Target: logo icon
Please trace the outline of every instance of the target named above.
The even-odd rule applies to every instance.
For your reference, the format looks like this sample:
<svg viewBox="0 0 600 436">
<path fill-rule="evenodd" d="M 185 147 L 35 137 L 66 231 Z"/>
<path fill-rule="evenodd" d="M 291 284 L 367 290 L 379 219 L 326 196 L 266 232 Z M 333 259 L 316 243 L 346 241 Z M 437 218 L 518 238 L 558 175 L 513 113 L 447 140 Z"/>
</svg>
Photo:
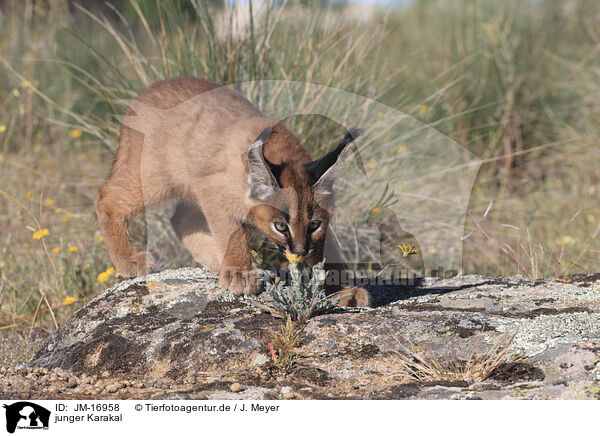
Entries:
<svg viewBox="0 0 600 436">
<path fill-rule="evenodd" d="M 21 401 L 8 405 L 2 405 L 6 410 L 6 428 L 9 433 L 14 433 L 17 428 L 22 429 L 48 429 L 50 416 L 51 412 L 45 408 L 34 403 L 25 401 Z"/>
</svg>

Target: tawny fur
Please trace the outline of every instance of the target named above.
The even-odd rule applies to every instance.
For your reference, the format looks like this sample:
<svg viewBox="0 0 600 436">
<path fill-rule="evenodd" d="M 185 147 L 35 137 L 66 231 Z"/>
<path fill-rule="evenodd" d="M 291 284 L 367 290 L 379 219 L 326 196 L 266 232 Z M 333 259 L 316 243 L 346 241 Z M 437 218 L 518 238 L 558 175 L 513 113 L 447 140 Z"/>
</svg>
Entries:
<svg viewBox="0 0 600 436">
<path fill-rule="evenodd" d="M 253 270 L 249 234 L 251 228 L 258 229 L 279 246 L 287 246 L 284 238 L 272 229 L 272 222 L 285 216 L 289 220 L 290 244 L 287 251 L 308 254 L 307 263 L 312 264 L 322 261 L 328 221 L 332 211 L 311 187 L 305 167 L 312 159 L 294 135 L 274 120 L 266 117 L 240 94 L 206 80 L 191 78 L 180 78 L 156 83 L 139 95 L 127 110 L 112 168 L 107 179 L 100 189 L 95 202 L 98 221 L 111 260 L 119 276 L 138 276 L 146 273 L 146 253 L 134 250 L 127 228 L 127 222 L 148 208 L 173 198 L 179 201 L 171 221 L 177 235 L 196 261 L 218 274 L 220 284 L 236 294 L 257 292 L 257 279 Z M 273 131 L 264 144 L 264 158 L 273 165 L 281 165 L 279 205 L 267 205 L 249 197 L 248 166 L 247 154 L 250 146 L 263 131 L 271 126 Z M 343 300 L 342 305 L 365 306 L 369 304 L 369 293 L 361 288 L 352 288 L 351 296 Z M 337 252 L 328 256 L 326 268 L 344 268 Z M 322 227 L 307 237 L 303 236 L 311 219 L 322 220 Z M 329 293 L 340 289 L 330 285 Z"/>
</svg>

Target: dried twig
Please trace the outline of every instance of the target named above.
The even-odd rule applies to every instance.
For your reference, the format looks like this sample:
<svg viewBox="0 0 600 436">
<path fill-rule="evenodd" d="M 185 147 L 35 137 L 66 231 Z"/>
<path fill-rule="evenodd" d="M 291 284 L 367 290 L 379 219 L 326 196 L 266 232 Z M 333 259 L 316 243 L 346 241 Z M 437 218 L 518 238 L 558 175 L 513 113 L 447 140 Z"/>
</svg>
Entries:
<svg viewBox="0 0 600 436">
<path fill-rule="evenodd" d="M 1 310 L 4 294 L 5 289 L 6 287 L 6 283 L 4 280 L 1 282 L 0 289 L 0 308 Z"/>
</svg>

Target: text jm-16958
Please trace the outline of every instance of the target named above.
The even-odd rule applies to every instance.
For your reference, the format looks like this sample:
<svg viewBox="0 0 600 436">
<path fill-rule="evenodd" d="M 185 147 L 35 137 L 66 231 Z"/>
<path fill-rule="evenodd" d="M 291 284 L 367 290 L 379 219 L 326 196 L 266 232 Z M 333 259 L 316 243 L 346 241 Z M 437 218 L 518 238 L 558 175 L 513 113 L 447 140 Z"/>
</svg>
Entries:
<svg viewBox="0 0 600 436">
<path fill-rule="evenodd" d="M 113 403 L 103 403 L 81 404 L 75 404 L 74 412 L 115 412 L 119 411 L 119 404 Z"/>
</svg>

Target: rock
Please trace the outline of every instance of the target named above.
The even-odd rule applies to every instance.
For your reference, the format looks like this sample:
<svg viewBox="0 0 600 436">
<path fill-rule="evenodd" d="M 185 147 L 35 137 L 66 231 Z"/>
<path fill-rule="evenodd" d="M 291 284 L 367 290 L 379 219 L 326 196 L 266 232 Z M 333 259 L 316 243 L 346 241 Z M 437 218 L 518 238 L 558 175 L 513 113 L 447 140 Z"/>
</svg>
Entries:
<svg viewBox="0 0 600 436">
<path fill-rule="evenodd" d="M 238 383 L 237 382 L 232 384 L 231 383 L 230 390 L 232 392 L 240 392 L 242 390 L 242 386 Z"/>
<path fill-rule="evenodd" d="M 74 377 L 70 377 L 68 380 L 67 384 L 67 388 L 75 388 L 79 384 L 77 379 Z"/>
<path fill-rule="evenodd" d="M 282 399 L 293 399 L 297 396 L 295 394 L 289 386 L 285 386 L 281 388 Z"/>
<path fill-rule="evenodd" d="M 258 310 L 219 288 L 215 277 L 201 268 L 168 271 L 124 281 L 95 298 L 66 321 L 22 369 L 41 368 L 56 369 L 49 377 L 67 390 L 70 377 L 80 374 L 80 385 L 89 377 L 90 387 L 84 391 L 96 396 L 103 392 L 122 395 L 127 384 L 117 380 L 134 379 L 138 398 L 239 399 L 277 399 L 298 392 L 302 398 L 419 398 L 423 399 L 460 398 L 600 398 L 598 386 L 600 345 L 600 276 L 575 276 L 563 281 L 529 281 L 519 277 L 497 278 L 466 276 L 442 280 L 428 279 L 404 286 L 368 285 L 373 294 L 374 309 L 346 309 L 311 319 L 304 327 L 302 341 L 293 354 L 280 356 L 278 350 L 267 348 L 271 330 L 278 330 L 282 321 Z M 399 355 L 412 343 L 444 365 L 463 365 L 472 353 L 483 353 L 515 334 L 502 365 L 486 380 L 473 373 L 458 381 L 452 374 L 419 383 L 404 372 Z M 0 386 L 0 393 L 10 392 L 10 398 L 25 397 L 19 380 Z M 245 388 L 237 392 L 232 389 L 236 384 Z"/>
<path fill-rule="evenodd" d="M 253 361 L 252 365 L 255 366 L 259 366 L 263 365 L 269 361 L 267 360 L 269 360 L 267 356 L 263 354 L 258 354 Z"/>
</svg>

